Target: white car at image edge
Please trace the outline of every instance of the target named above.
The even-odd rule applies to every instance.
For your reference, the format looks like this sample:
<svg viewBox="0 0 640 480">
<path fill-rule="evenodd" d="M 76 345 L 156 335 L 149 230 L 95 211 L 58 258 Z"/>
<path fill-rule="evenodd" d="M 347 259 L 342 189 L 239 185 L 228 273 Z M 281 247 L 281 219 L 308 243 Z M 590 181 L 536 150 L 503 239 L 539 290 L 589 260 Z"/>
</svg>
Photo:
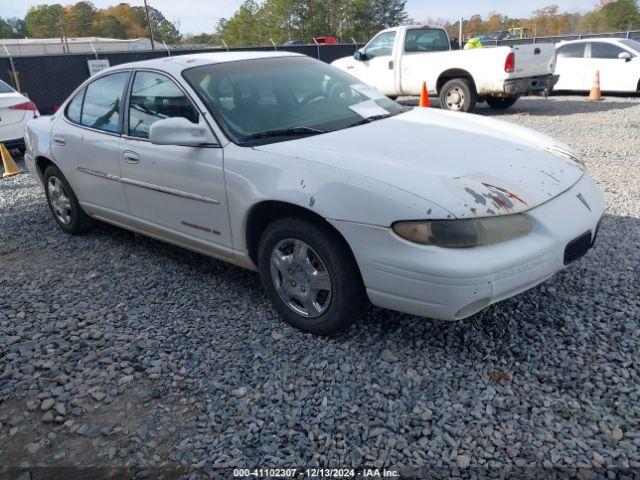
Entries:
<svg viewBox="0 0 640 480">
<path fill-rule="evenodd" d="M 27 121 L 39 115 L 36 105 L 26 97 L 16 91 L 6 83 L 0 80 L 0 143 L 3 143 L 9 150 L 14 149 L 24 150 L 24 131 Z"/>
<path fill-rule="evenodd" d="M 604 208 L 602 194 L 574 150 L 549 137 L 514 125 L 479 116 L 401 106 L 338 69 L 304 56 L 280 52 L 241 52 L 178 56 L 115 66 L 84 82 L 53 116 L 37 118 L 28 123 L 26 163 L 32 175 L 43 185 L 54 219 L 63 230 L 74 235 L 85 231 L 97 219 L 260 272 L 267 294 L 284 320 L 305 331 L 323 335 L 332 334 L 350 325 L 369 304 L 436 319 L 458 320 L 535 286 L 587 252 L 592 246 Z"/>
<path fill-rule="evenodd" d="M 640 42 L 632 39 L 606 38 L 594 38 L 589 39 L 561 42 L 557 45 L 557 61 L 556 72 L 560 76 L 554 90 L 581 91 L 587 91 L 591 89 L 594 83 L 596 72 L 600 72 L 600 90 L 607 92 L 634 93 L 640 92 Z"/>
</svg>

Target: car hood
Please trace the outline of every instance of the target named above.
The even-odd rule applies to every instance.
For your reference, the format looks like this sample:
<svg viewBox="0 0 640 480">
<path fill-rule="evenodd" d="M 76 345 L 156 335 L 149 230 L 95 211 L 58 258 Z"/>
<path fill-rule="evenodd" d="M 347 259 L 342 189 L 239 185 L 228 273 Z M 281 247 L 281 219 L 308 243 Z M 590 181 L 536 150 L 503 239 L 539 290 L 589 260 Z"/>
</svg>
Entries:
<svg viewBox="0 0 640 480">
<path fill-rule="evenodd" d="M 414 109 L 406 113 L 360 126 L 291 141 L 262 145 L 255 149 L 296 157 L 374 179 L 418 196 L 448 211 L 455 218 L 466 218 L 516 213 L 533 208 L 566 191 L 582 177 L 583 169 L 573 159 L 577 155 L 568 147 L 547 136 L 528 129 L 482 116 L 430 109 Z"/>
</svg>

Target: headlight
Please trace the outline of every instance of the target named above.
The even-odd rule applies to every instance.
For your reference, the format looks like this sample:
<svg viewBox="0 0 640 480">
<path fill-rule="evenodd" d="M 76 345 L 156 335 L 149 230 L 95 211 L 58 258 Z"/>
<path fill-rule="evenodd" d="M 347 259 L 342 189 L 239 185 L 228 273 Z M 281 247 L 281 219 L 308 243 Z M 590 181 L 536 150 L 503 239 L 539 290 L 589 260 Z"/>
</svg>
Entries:
<svg viewBox="0 0 640 480">
<path fill-rule="evenodd" d="M 545 148 L 546 151 L 558 157 L 562 158 L 571 162 L 579 166 L 582 170 L 586 170 L 586 166 L 583 160 L 575 153 L 565 148 L 557 146 L 551 146 Z"/>
<path fill-rule="evenodd" d="M 509 215 L 492 217 L 455 220 L 402 221 L 394 223 L 392 227 L 393 231 L 404 239 L 421 244 L 438 246 L 448 248 L 465 248 L 497 243 L 527 234 L 531 229 L 531 222 L 522 214 Z"/>
</svg>

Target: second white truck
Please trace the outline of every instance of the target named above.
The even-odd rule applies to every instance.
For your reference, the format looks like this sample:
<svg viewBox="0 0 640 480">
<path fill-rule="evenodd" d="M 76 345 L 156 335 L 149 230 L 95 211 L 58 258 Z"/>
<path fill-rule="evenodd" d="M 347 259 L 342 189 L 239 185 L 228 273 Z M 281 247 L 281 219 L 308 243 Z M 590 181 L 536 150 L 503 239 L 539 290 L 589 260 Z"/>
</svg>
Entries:
<svg viewBox="0 0 640 480">
<path fill-rule="evenodd" d="M 450 110 L 466 112 L 472 110 L 478 101 L 486 101 L 492 108 L 507 108 L 513 105 L 521 95 L 550 92 L 559 78 L 554 74 L 556 61 L 555 47 L 551 44 L 535 44 L 461 50 L 452 50 L 450 40 L 445 28 L 433 26 L 401 26 L 381 31 L 364 47 L 353 56 L 336 60 L 333 64 L 389 96 L 420 95 L 423 82 L 427 83 L 430 96 L 439 96 L 441 107 Z"/>
</svg>

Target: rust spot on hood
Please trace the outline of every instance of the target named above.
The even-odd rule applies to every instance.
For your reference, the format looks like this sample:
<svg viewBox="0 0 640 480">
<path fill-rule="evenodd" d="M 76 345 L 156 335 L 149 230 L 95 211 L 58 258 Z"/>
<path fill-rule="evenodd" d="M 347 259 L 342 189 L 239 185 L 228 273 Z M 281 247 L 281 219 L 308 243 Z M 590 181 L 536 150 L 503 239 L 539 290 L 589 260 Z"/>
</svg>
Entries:
<svg viewBox="0 0 640 480">
<path fill-rule="evenodd" d="M 504 195 L 508 198 L 520 202 L 523 206 L 528 206 L 527 202 L 526 202 L 517 195 L 504 188 L 498 187 L 487 183 L 483 183 L 483 185 L 487 187 L 489 189 L 493 189 L 498 191 Z"/>
</svg>

